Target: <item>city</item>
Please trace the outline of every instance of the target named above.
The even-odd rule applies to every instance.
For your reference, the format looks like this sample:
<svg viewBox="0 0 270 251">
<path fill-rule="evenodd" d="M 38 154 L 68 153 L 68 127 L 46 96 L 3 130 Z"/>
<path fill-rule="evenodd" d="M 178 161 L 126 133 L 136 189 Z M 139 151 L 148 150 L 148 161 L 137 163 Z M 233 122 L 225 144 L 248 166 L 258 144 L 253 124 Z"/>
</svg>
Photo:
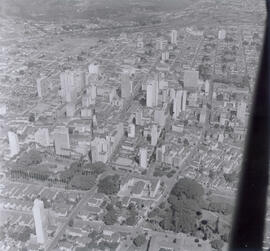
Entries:
<svg viewBox="0 0 270 251">
<path fill-rule="evenodd" d="M 92 12 L 87 1 L 79 0 L 71 11 L 65 3 L 58 14 L 56 3 L 48 10 L 29 5 L 29 14 L 26 7 L 14 6 L 16 1 L 2 5 L 0 19 L 0 148 L 0 250 L 65 250 L 165 251 L 227 250 L 235 197 L 243 154 L 243 149 L 263 38 L 265 10 L 264 2 L 258 3 L 254 0 L 220 1 L 210 0 L 184 1 L 180 7 L 174 2 L 170 8 L 150 1 L 141 1 L 123 4 L 122 8 L 128 11 L 120 15 L 121 1 L 114 6 L 114 1 L 93 4 L 93 16 L 84 18 Z M 270 214 L 269 210 L 265 234 L 265 250 L 270 249 Z M 32 7 L 37 9 L 36 16 L 28 16 L 33 12 Z M 102 9 L 98 4 L 107 6 Z"/>
</svg>

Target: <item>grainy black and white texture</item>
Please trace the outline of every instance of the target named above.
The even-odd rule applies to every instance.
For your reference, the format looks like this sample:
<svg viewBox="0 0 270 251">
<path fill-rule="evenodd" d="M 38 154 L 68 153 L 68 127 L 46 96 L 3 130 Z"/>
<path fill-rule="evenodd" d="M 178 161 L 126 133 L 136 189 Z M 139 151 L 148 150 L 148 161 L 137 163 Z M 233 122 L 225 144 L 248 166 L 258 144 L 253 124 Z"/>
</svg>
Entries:
<svg viewBox="0 0 270 251">
<path fill-rule="evenodd" d="M 243 151 L 263 40 L 265 17 L 265 2 L 255 0 L 82 0 L 0 0 L 0 250 L 57 250 L 76 251 L 89 250 L 146 251 L 185 250 L 189 251 L 226 250 L 228 245 L 232 216 L 243 156 Z M 269 215 L 267 214 L 264 246 L 270 248 Z"/>
</svg>

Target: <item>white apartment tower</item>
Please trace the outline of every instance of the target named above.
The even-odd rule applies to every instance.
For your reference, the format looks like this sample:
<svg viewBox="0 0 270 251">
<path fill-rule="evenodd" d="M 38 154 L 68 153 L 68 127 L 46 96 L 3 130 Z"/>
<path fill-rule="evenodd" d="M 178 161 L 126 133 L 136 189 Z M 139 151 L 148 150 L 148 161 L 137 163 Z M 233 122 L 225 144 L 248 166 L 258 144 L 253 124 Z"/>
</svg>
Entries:
<svg viewBox="0 0 270 251">
<path fill-rule="evenodd" d="M 245 124 L 246 120 L 246 110 L 247 106 L 246 102 L 242 101 L 238 103 L 237 106 L 237 117 L 241 122 L 241 123 Z"/>
<path fill-rule="evenodd" d="M 177 90 L 175 96 L 175 97 L 173 101 L 173 113 L 174 111 L 173 117 L 176 119 L 179 115 L 181 111 L 185 111 L 186 109 L 186 104 L 187 94 L 186 90 Z"/>
<path fill-rule="evenodd" d="M 9 145 L 10 151 L 10 155 L 13 156 L 17 155 L 20 151 L 20 148 L 17 134 L 11 131 L 8 132 Z"/>
<path fill-rule="evenodd" d="M 177 44 L 177 30 L 172 30 L 171 33 L 171 44 Z"/>
<path fill-rule="evenodd" d="M 132 81 L 130 79 L 129 73 L 124 72 L 123 74 L 122 72 L 121 79 L 121 97 L 124 98 L 129 98 L 132 94 Z"/>
<path fill-rule="evenodd" d="M 47 218 L 45 212 L 43 201 L 39 200 L 40 199 L 35 199 L 33 208 L 32 209 L 35 225 L 37 240 L 38 243 L 42 244 L 46 243 L 48 237 L 47 234 L 46 230 L 47 226 Z"/>
<path fill-rule="evenodd" d="M 140 162 L 140 167 L 146 169 L 147 167 L 147 149 L 145 148 L 140 148 L 140 159 L 139 164 Z"/>
<path fill-rule="evenodd" d="M 155 124 L 153 124 L 151 130 L 151 144 L 152 146 L 156 146 L 158 141 L 158 126 Z"/>
<path fill-rule="evenodd" d="M 147 89 L 146 102 L 147 107 L 154 107 L 158 105 L 158 94 L 159 90 L 158 86 L 158 82 L 157 80 L 153 80 L 147 85 Z"/>
</svg>

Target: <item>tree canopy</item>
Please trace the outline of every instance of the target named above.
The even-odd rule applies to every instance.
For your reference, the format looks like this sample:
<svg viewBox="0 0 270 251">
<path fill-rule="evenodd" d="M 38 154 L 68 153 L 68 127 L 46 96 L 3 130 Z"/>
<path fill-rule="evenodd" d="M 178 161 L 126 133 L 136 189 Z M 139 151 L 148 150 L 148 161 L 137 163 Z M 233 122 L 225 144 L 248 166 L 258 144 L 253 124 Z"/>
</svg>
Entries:
<svg viewBox="0 0 270 251">
<path fill-rule="evenodd" d="M 116 194 L 120 189 L 120 179 L 119 175 L 115 174 L 117 175 L 111 175 L 107 176 L 99 181 L 98 186 L 98 192 L 103 193 L 107 195 Z"/>
</svg>

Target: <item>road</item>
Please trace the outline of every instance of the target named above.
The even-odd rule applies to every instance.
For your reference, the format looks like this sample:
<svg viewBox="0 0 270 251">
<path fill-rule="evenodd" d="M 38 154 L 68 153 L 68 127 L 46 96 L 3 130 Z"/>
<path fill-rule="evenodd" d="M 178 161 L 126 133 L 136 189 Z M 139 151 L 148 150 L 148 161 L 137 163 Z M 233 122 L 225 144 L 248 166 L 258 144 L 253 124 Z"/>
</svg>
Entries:
<svg viewBox="0 0 270 251">
<path fill-rule="evenodd" d="M 45 249 L 45 251 L 48 251 L 53 249 L 57 244 L 59 240 L 63 234 L 67 227 L 70 220 L 74 218 L 78 213 L 80 209 L 84 206 L 87 201 L 95 191 L 96 189 L 94 186 L 92 189 L 86 192 L 78 203 L 73 209 L 71 213 L 70 213 L 68 217 L 65 221 L 57 230 L 52 241 L 46 244 Z"/>
</svg>

